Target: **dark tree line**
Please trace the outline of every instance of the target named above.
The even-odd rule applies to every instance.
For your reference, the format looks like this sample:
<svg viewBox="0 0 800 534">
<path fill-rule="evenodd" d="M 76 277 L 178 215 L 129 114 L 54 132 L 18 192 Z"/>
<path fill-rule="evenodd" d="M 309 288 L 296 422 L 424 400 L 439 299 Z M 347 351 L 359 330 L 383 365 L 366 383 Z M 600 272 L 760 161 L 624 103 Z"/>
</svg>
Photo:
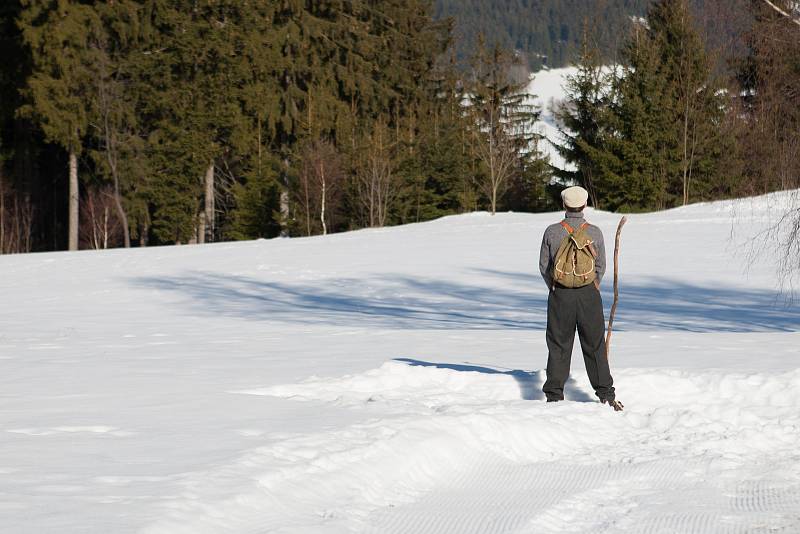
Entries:
<svg viewBox="0 0 800 534">
<path fill-rule="evenodd" d="M 0 52 L 6 60 L 0 67 L 0 242 L 2 252 L 181 243 L 320 233 L 425 220 L 441 215 L 501 205 L 533 210 L 549 202 L 544 188 L 549 175 L 528 129 L 537 112 L 523 107 L 522 86 L 506 79 L 515 56 L 488 45 L 459 65 L 451 52 L 451 20 L 433 20 L 430 0 L 114 0 L 11 0 L 0 6 Z M 482 149 L 498 140 L 511 149 L 500 179 Z M 466 98 L 492 93 L 490 102 Z M 501 121 L 487 128 L 486 113 Z M 483 187 L 493 179 L 501 185 Z"/>
<path fill-rule="evenodd" d="M 188 243 L 289 235 L 315 235 L 357 228 L 408 223 L 476 209 L 532 211 L 555 208 L 558 188 L 573 182 L 587 186 L 594 207 L 633 211 L 659 209 L 693 202 L 800 187 L 799 47 L 797 12 L 788 0 L 658 0 L 624 34 L 611 67 L 594 26 L 584 19 L 577 58 L 578 72 L 569 80 L 567 101 L 556 110 L 563 126 L 562 154 L 573 168 L 549 169 L 531 124 L 539 116 L 518 77 L 520 55 L 479 36 L 463 60 L 456 53 L 451 20 L 434 19 L 432 0 L 11 0 L 0 7 L 0 77 L 0 252 Z"/>
<path fill-rule="evenodd" d="M 579 48 L 584 20 L 590 20 L 594 29 L 593 35 L 603 62 L 615 61 L 617 51 L 628 30 L 632 18 L 643 16 L 653 0 L 436 0 L 436 14 L 441 17 L 452 16 L 456 21 L 456 33 L 461 37 L 457 48 L 459 53 L 464 56 L 471 54 L 480 33 L 490 35 L 504 46 L 519 52 L 524 56 L 531 69 L 536 70 L 543 66 L 560 67 L 573 62 L 575 51 Z"/>
</svg>

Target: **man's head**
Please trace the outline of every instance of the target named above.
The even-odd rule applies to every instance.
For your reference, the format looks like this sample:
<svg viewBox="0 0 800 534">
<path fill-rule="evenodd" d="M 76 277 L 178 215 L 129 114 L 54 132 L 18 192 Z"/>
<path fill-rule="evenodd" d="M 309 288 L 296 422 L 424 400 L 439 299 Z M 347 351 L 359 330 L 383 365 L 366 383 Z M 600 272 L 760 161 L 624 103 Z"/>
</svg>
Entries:
<svg viewBox="0 0 800 534">
<path fill-rule="evenodd" d="M 574 186 L 564 189 L 561 193 L 562 202 L 565 209 L 570 212 L 580 212 L 586 207 L 588 199 L 588 192 L 583 188 L 579 186 Z"/>
</svg>

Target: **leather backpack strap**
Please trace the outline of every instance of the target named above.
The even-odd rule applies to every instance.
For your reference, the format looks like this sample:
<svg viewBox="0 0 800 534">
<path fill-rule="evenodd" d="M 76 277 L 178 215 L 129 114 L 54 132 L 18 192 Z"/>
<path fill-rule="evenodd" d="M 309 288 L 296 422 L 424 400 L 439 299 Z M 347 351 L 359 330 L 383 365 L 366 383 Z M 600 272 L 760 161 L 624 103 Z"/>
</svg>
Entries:
<svg viewBox="0 0 800 534">
<path fill-rule="evenodd" d="M 560 223 L 562 226 L 570 235 L 573 234 L 574 230 L 566 221 L 567 220 L 564 220 Z"/>
<path fill-rule="evenodd" d="M 587 244 L 587 247 L 591 254 L 593 258 L 597 258 L 597 253 L 593 245 L 593 241 L 589 240 Z M 590 226 L 590 223 L 586 222 L 584 222 L 579 228 L 580 231 L 584 230 Z"/>
</svg>

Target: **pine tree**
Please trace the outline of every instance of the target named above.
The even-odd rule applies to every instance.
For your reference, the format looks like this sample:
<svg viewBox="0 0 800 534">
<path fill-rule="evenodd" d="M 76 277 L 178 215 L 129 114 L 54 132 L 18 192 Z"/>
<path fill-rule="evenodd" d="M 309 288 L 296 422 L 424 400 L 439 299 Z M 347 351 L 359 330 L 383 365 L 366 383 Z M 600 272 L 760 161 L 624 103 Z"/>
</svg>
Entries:
<svg viewBox="0 0 800 534">
<path fill-rule="evenodd" d="M 231 0 L 199 6 L 187 1 L 151 0 L 141 22 L 143 38 L 139 44 L 138 61 L 133 65 L 141 92 L 142 106 L 140 113 L 147 117 L 146 150 L 156 177 L 147 193 L 153 214 L 152 232 L 158 242 L 201 242 L 215 237 L 216 168 L 221 155 L 229 145 L 229 140 L 240 110 L 237 89 L 240 84 L 236 69 L 240 55 L 236 48 L 239 22 L 247 7 Z"/>
<path fill-rule="evenodd" d="M 26 78 L 27 113 L 50 140 L 70 151 L 85 170 L 84 195 L 95 199 L 97 191 L 113 192 L 114 208 L 127 230 L 122 231 L 124 245 L 199 242 L 212 239 L 272 236 L 278 222 L 284 231 L 293 224 L 296 178 L 304 164 L 303 148 L 327 141 L 347 182 L 340 190 L 351 195 L 326 199 L 326 215 L 317 217 L 332 232 L 371 223 L 358 210 L 353 193 L 356 180 L 379 160 L 390 160 L 391 184 L 371 225 L 430 218 L 461 209 L 474 209 L 476 196 L 467 169 L 476 161 L 462 104 L 463 83 L 450 71 L 445 92 L 431 79 L 435 63 L 449 44 L 450 24 L 431 20 L 431 0 L 273 2 L 269 0 L 196 2 L 192 0 L 120 0 L 100 2 L 26 0 L 20 19 L 36 72 Z M 34 135 L 34 150 L 54 150 Z M 342 200 L 332 218 L 328 209 L 334 200 Z M 41 203 L 42 183 L 31 185 Z M 518 176 L 525 175 L 521 158 L 515 168 Z M 56 227 L 62 218 L 56 213 L 52 220 Z M 68 54 L 58 53 L 66 42 Z M 2 116 L 18 115 L 15 108 Z"/>
<path fill-rule="evenodd" d="M 87 133 L 89 117 L 89 101 L 93 92 L 93 81 L 96 77 L 97 51 L 89 44 L 94 40 L 103 39 L 103 29 L 101 21 L 92 5 L 72 0 L 23 0 L 19 21 L 25 42 L 31 51 L 33 63 L 33 72 L 27 81 L 26 93 L 28 104 L 20 111 L 35 120 L 42 130 L 47 141 L 57 144 L 68 153 L 69 200 L 68 250 L 78 250 L 78 221 L 79 203 L 78 158 L 84 149 L 84 139 Z"/>
<path fill-rule="evenodd" d="M 678 180 L 673 176 L 667 187 L 668 195 L 686 206 L 696 189 L 699 199 L 713 181 L 724 152 L 729 146 L 730 140 L 726 138 L 721 128 L 726 102 L 718 82 L 712 78 L 711 69 L 704 45 L 694 27 L 687 0 L 673 1 L 662 0 L 654 5 L 647 15 L 655 45 L 660 52 L 661 67 L 664 71 L 671 100 L 669 121 L 674 129 L 677 124 L 677 147 L 673 148 L 677 155 L 679 174 Z"/>
<path fill-rule="evenodd" d="M 666 207 L 666 191 L 668 178 L 678 171 L 669 155 L 671 147 L 675 146 L 675 130 L 671 127 L 669 119 L 670 91 L 664 72 L 660 69 L 660 57 L 646 28 L 638 26 L 621 54 L 626 62 L 614 80 L 615 89 L 608 119 L 611 128 L 604 137 L 601 146 L 612 153 L 601 158 L 601 174 L 597 181 L 604 194 L 608 208 L 629 211 Z"/>
<path fill-rule="evenodd" d="M 277 178 L 278 163 L 274 161 L 263 162 L 258 172 L 247 177 L 246 181 L 239 181 L 232 184 L 235 206 L 227 220 L 222 234 L 224 238 L 238 240 L 276 237 L 280 232 L 280 222 L 276 214 L 279 205 L 280 187 Z"/>
<path fill-rule="evenodd" d="M 597 207 L 601 206 L 595 181 L 598 174 L 597 164 L 589 153 L 600 148 L 601 139 L 607 126 L 604 121 L 609 104 L 609 76 L 604 71 L 597 48 L 591 44 L 587 24 L 585 24 L 580 53 L 578 57 L 576 74 L 566 77 L 566 103 L 555 112 L 560 124 L 559 129 L 562 140 L 553 145 L 567 163 L 574 167 L 574 170 L 554 168 L 554 173 L 567 185 L 580 185 L 588 191 L 591 205 Z"/>
<path fill-rule="evenodd" d="M 472 145 L 480 165 L 480 174 L 477 180 L 488 200 L 491 213 L 495 213 L 499 202 L 511 184 L 513 175 L 519 176 L 527 158 L 541 158 L 536 149 L 537 134 L 533 132 L 533 125 L 540 113 L 529 103 L 532 96 L 525 92 L 523 83 L 514 82 L 509 75 L 509 70 L 515 59 L 511 53 L 497 46 L 487 50 L 481 37 L 475 54 L 471 59 L 471 78 L 467 95 L 469 101 L 468 114 L 472 123 Z"/>
<path fill-rule="evenodd" d="M 596 143 L 586 142 L 580 145 L 588 156 L 596 176 L 593 184 L 597 191 L 598 205 L 610 209 L 632 210 L 661 209 L 703 198 L 714 188 L 718 191 L 724 166 L 724 156 L 733 141 L 722 127 L 727 97 L 713 78 L 702 43 L 693 27 L 686 0 L 660 0 L 649 10 L 646 24 L 638 24 L 621 52 L 624 64 L 611 81 L 607 107 L 597 115 L 604 127 L 599 128 L 600 135 Z"/>
<path fill-rule="evenodd" d="M 88 43 L 94 51 L 95 63 L 95 76 L 89 100 L 89 136 L 93 146 L 90 151 L 96 171 L 111 182 L 110 189 L 116 214 L 121 226 L 122 241 L 126 248 L 131 246 L 131 233 L 127 206 L 132 203 L 127 199 L 137 187 L 140 176 L 138 160 L 141 155 L 141 140 L 136 136 L 137 122 L 133 81 L 128 70 L 132 50 L 137 39 L 137 13 L 138 3 L 134 0 L 120 0 L 116 2 L 95 5 L 95 9 L 105 30 Z"/>
</svg>

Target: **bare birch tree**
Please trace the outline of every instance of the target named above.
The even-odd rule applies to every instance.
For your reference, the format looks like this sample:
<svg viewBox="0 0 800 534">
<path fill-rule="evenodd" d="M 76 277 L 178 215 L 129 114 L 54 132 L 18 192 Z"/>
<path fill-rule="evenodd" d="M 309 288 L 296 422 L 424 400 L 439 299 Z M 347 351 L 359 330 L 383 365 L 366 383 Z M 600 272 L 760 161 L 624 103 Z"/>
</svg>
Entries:
<svg viewBox="0 0 800 534">
<path fill-rule="evenodd" d="M 108 45 L 98 39 L 93 44 L 97 51 L 97 65 L 98 73 L 96 81 L 96 108 L 97 122 L 93 125 L 98 135 L 106 166 L 112 182 L 112 192 L 114 205 L 121 228 L 125 248 L 130 248 L 131 244 L 128 217 L 123 204 L 120 169 L 123 148 L 131 137 L 126 126 L 133 120 L 126 106 L 123 83 L 112 72 L 112 67 L 109 56 Z"/>
<path fill-rule="evenodd" d="M 69 213 L 68 218 L 69 222 L 68 231 L 68 250 L 73 251 L 78 250 L 79 230 L 79 191 L 78 172 L 77 153 L 74 148 L 70 148 L 68 161 L 69 189 L 68 197 L 69 201 Z"/>
<path fill-rule="evenodd" d="M 778 282 L 787 298 L 791 301 L 800 270 L 800 191 L 800 119 L 800 27 L 800 5 L 784 0 L 753 4 L 756 22 L 751 32 L 749 66 L 743 88 L 747 125 L 747 129 L 743 140 L 746 160 L 747 193 L 758 194 L 779 190 L 787 191 L 772 223 L 766 230 L 752 238 L 751 257 L 777 257 Z"/>
<path fill-rule="evenodd" d="M 108 186 L 100 188 L 88 188 L 81 205 L 81 241 L 84 248 L 99 250 L 117 246 L 122 239 L 123 227 L 117 210 L 113 187 Z"/>
<path fill-rule="evenodd" d="M 472 67 L 472 77 L 468 97 L 468 111 L 472 124 L 472 142 L 474 150 L 483 168 L 477 177 L 479 187 L 488 198 L 491 215 L 495 214 L 500 200 L 509 187 L 512 176 L 522 168 L 524 159 L 536 154 L 536 136 L 533 131 L 533 125 L 539 114 L 529 102 L 532 95 L 526 93 L 524 84 L 513 81 L 510 75 L 511 67 L 520 59 L 496 45 L 490 51 L 485 47 L 484 40 L 480 36 L 477 50 L 471 61 Z"/>
<path fill-rule="evenodd" d="M 201 244 L 214 241 L 215 231 L 215 220 L 216 216 L 215 205 L 216 184 L 215 175 L 215 165 L 213 161 L 206 167 L 203 179 L 203 189 L 204 193 L 203 204 L 203 209 L 197 214 L 197 220 L 196 243 Z"/>
<path fill-rule="evenodd" d="M 344 175 L 341 157 L 334 146 L 329 141 L 318 141 L 309 142 L 301 152 L 300 161 L 299 186 L 296 196 L 302 207 L 307 236 L 311 235 L 318 230 L 325 236 L 331 227 L 340 203 Z"/>
<path fill-rule="evenodd" d="M 5 181 L 0 166 L 0 254 L 26 253 L 32 251 L 32 234 L 34 210 L 29 198 L 12 189 L 9 184 Z"/>
<path fill-rule="evenodd" d="M 698 118 L 700 103 L 700 95 L 706 88 L 707 75 L 702 76 L 708 68 L 704 65 L 695 65 L 694 62 L 699 61 L 698 55 L 692 53 L 691 47 L 699 43 L 688 42 L 694 35 L 687 32 L 680 33 L 679 54 L 677 61 L 677 83 L 682 126 L 682 155 L 681 159 L 682 195 L 682 204 L 686 206 L 689 202 L 690 184 L 697 145 L 697 122 L 704 118 Z M 689 25 L 688 11 L 681 13 L 684 18 L 684 24 Z"/>
<path fill-rule="evenodd" d="M 215 238 L 216 223 L 215 198 L 216 189 L 215 168 L 213 160 L 206 169 L 204 188 L 204 195 L 205 233 L 205 241 L 209 242 L 213 242 Z"/>
<path fill-rule="evenodd" d="M 497 210 L 498 200 L 508 189 L 511 177 L 516 168 L 518 160 L 518 148 L 504 126 L 498 124 L 493 128 L 487 128 L 487 133 L 476 129 L 474 133 L 476 152 L 486 171 L 485 177 L 479 181 L 479 188 L 489 199 L 491 215 L 495 214 Z"/>
<path fill-rule="evenodd" d="M 365 214 L 369 227 L 381 227 L 386 225 L 388 221 L 388 216 L 400 192 L 400 179 L 395 170 L 396 143 L 391 141 L 391 134 L 383 121 L 378 121 L 370 136 L 366 150 L 366 158 L 357 173 L 356 180 L 357 199 Z"/>
<path fill-rule="evenodd" d="M 800 26 L 800 13 L 797 12 L 800 11 L 800 6 L 795 2 L 794 6 L 787 9 L 783 9 L 774 3 L 770 0 L 763 0 L 769 7 L 796 25 Z"/>
</svg>

